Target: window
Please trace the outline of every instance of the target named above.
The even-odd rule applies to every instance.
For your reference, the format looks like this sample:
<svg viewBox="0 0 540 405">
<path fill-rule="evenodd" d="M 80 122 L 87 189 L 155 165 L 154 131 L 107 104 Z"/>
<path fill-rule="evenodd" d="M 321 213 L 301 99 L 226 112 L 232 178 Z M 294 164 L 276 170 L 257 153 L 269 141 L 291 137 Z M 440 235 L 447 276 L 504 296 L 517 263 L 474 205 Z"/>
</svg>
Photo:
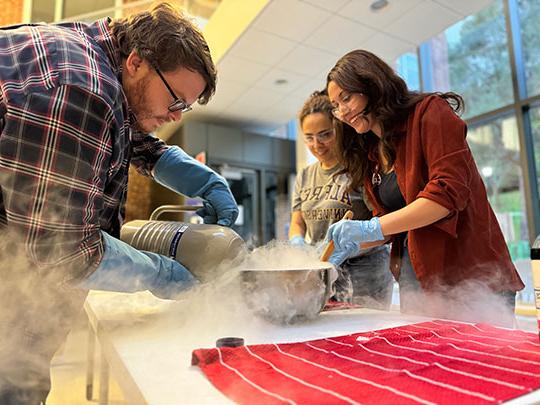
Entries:
<svg viewBox="0 0 540 405">
<path fill-rule="evenodd" d="M 530 109 L 530 117 L 534 150 L 535 161 L 536 171 L 536 180 L 539 187 L 540 187 L 540 106 L 536 105 Z"/>
<path fill-rule="evenodd" d="M 498 219 L 513 260 L 525 260 L 529 258 L 530 251 L 525 203 L 524 183 L 520 158 L 520 150 L 517 124 L 515 116 L 498 118 L 485 125 L 470 128 L 467 139 L 476 161 L 478 168 L 486 186 L 489 200 Z"/>
<path fill-rule="evenodd" d="M 419 67 L 417 54 L 414 52 L 407 52 L 402 55 L 396 59 L 395 64 L 395 69 L 398 74 L 404 79 L 407 85 L 410 90 L 420 91 Z"/>
<path fill-rule="evenodd" d="M 437 36 L 426 42 L 421 46 L 424 87 L 427 91 L 453 91 L 462 95 L 465 99 L 466 109 L 464 117 L 469 118 L 513 103 L 513 95 L 507 38 L 502 0 L 497 0 L 489 7 L 478 13 L 464 19 Z"/>
<path fill-rule="evenodd" d="M 526 88 L 529 96 L 539 95 L 540 91 L 540 32 L 538 29 L 538 22 L 540 19 L 540 2 L 537 0 L 518 0 L 518 5 L 521 34 L 521 41 L 526 82 Z"/>
</svg>

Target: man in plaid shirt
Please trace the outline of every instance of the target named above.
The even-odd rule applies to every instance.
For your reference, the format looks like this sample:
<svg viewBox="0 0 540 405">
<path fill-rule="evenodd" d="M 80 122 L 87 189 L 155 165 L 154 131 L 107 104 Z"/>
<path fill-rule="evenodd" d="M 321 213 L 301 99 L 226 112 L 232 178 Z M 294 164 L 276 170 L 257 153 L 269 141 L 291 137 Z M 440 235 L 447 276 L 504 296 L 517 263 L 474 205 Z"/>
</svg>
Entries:
<svg viewBox="0 0 540 405">
<path fill-rule="evenodd" d="M 104 19 L 91 24 L 81 23 L 24 25 L 0 29 L 0 228 L 0 264 L 1 268 L 0 307 L 0 404 L 37 404 L 45 400 L 49 389 L 49 361 L 69 328 L 72 317 L 81 307 L 86 288 L 114 289 L 124 291 L 150 290 L 161 297 L 172 297 L 197 282 L 189 271 L 179 263 L 161 255 L 136 250 L 118 239 L 130 162 L 141 173 L 180 193 L 204 198 L 205 208 L 202 213 L 205 221 L 231 226 L 239 212 L 225 179 L 172 145 L 168 146 L 150 133 L 165 123 L 179 120 L 194 102 L 207 103 L 215 89 L 216 71 L 207 45 L 201 34 L 189 21 L 167 4 L 160 4 L 150 11 L 114 21 Z"/>
</svg>

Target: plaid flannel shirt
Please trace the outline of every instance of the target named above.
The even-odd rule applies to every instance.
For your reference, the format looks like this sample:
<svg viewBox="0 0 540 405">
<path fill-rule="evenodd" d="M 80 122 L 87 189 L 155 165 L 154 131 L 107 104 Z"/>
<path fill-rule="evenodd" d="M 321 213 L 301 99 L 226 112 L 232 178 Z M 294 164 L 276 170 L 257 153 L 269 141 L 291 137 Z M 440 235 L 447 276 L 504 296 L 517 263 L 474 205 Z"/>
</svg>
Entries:
<svg viewBox="0 0 540 405">
<path fill-rule="evenodd" d="M 100 230 L 118 236 L 121 221 L 121 213 L 126 194 L 129 164 L 133 163 L 142 174 L 149 175 L 155 163 L 168 147 L 152 135 L 133 132 L 130 127 L 134 123 L 121 83 L 121 62 L 117 46 L 108 29 L 108 18 L 91 24 L 73 23 L 54 25 L 39 24 L 0 28 L 0 225 L 22 238 L 26 257 L 39 271 L 47 273 L 57 268 L 70 268 L 61 277 L 64 281 L 85 276 L 97 267 L 104 253 Z"/>
</svg>

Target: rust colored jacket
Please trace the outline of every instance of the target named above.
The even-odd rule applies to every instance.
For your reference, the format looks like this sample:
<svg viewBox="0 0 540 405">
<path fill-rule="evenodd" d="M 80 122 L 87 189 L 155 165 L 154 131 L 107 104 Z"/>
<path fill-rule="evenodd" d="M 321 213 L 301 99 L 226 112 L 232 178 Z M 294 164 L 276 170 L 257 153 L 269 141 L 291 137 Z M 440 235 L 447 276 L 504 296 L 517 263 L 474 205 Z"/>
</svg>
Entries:
<svg viewBox="0 0 540 405">
<path fill-rule="evenodd" d="M 432 290 L 439 286 L 454 286 L 466 280 L 478 280 L 495 291 L 516 291 L 525 287 L 511 260 L 509 252 L 495 215 L 488 201 L 486 190 L 466 140 L 467 126 L 453 111 L 446 101 L 437 96 L 429 96 L 417 104 L 407 121 L 397 145 L 394 167 L 399 188 L 407 204 L 421 197 L 431 200 L 451 210 L 448 216 L 432 224 L 409 232 L 408 237 L 409 255 L 418 279 L 425 290 Z M 366 180 L 365 189 L 374 206 L 374 215 L 383 215 L 387 212 L 375 196 L 371 182 Z M 391 269 L 395 276 L 399 276 L 399 264 L 397 260 L 392 260 Z M 396 245 L 393 249 L 395 259 Z"/>
</svg>

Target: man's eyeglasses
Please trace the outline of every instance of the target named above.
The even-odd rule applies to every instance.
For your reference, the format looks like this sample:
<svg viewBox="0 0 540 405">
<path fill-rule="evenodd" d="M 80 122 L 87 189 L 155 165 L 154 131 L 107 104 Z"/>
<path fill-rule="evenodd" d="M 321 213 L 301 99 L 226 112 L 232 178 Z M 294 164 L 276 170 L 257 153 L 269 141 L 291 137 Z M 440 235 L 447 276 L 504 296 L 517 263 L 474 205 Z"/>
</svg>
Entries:
<svg viewBox="0 0 540 405">
<path fill-rule="evenodd" d="M 176 95 L 158 68 L 154 67 L 155 70 L 158 75 L 170 93 L 174 100 L 168 107 L 169 112 L 176 112 L 181 111 L 179 112 L 185 113 L 191 111 L 192 107 L 189 105 L 182 99 L 176 96 Z"/>
<path fill-rule="evenodd" d="M 334 136 L 334 131 L 331 127 L 331 129 L 325 130 L 319 133 L 312 135 L 306 135 L 304 136 L 304 140 L 306 144 L 310 145 L 314 144 L 315 140 L 315 139 L 320 143 L 326 143 L 330 141 Z"/>
</svg>

